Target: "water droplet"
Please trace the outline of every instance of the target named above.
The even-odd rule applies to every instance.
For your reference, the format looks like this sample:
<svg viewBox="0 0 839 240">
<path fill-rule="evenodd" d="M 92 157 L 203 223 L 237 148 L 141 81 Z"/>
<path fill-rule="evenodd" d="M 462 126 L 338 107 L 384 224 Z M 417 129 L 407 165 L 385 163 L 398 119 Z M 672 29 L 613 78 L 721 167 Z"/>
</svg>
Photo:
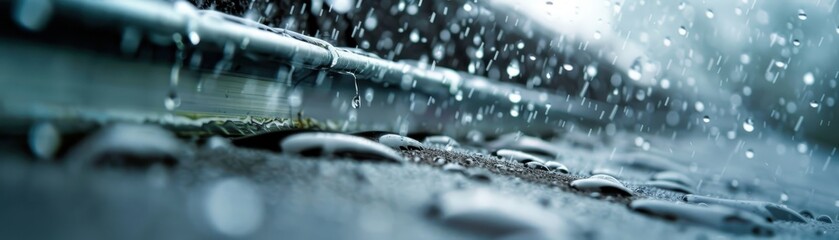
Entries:
<svg viewBox="0 0 839 240">
<path fill-rule="evenodd" d="M 415 29 L 410 33 L 409 38 L 411 42 L 416 43 L 420 40 L 419 31 L 416 29 Z"/>
<path fill-rule="evenodd" d="M 173 90 L 174 91 L 170 91 L 170 92 L 164 101 L 164 105 L 167 110 L 171 111 L 175 109 L 180 106 L 181 102 L 181 101 L 176 92 Z"/>
<path fill-rule="evenodd" d="M 799 9 L 798 12 L 798 18 L 801 20 L 805 20 L 807 19 L 807 15 L 804 11 L 803 9 Z"/>
<path fill-rule="evenodd" d="M 573 69 L 573 65 L 568 64 L 564 64 L 563 67 L 564 70 L 567 71 L 572 71 Z"/>
<path fill-rule="evenodd" d="M 809 104 L 811 108 L 817 108 L 820 104 L 816 101 L 814 100 L 809 103 Z"/>
<path fill-rule="evenodd" d="M 194 31 L 193 31 L 188 34 L 189 39 L 193 46 L 199 44 L 200 40 L 200 37 L 198 33 Z"/>
<path fill-rule="evenodd" d="M 694 106 L 697 112 L 700 112 L 704 111 L 704 105 L 701 101 L 697 101 L 694 105 L 696 106 Z"/>
<path fill-rule="evenodd" d="M 812 72 L 807 72 L 803 77 L 803 81 L 806 85 L 810 85 L 814 84 L 814 74 L 813 76 Z"/>
<path fill-rule="evenodd" d="M 359 108 L 361 104 L 360 97 L 359 95 L 355 95 L 352 100 L 352 107 L 357 109 L 358 108 Z"/>
<path fill-rule="evenodd" d="M 710 9 L 708 9 L 705 13 L 706 17 L 710 19 L 713 19 L 714 17 L 714 12 Z"/>
<path fill-rule="evenodd" d="M 754 151 L 752 149 L 748 149 L 747 151 L 746 149 L 745 155 L 748 159 L 752 159 L 754 156 Z"/>
<path fill-rule="evenodd" d="M 464 10 L 468 12 L 472 10 L 472 8 L 471 4 L 468 3 L 464 5 L 463 8 Z"/>
<path fill-rule="evenodd" d="M 594 35 L 592 36 L 596 39 L 600 39 L 602 35 L 600 31 L 595 31 Z M 837 29 L 837 33 L 839 33 L 839 26 Z"/>
<path fill-rule="evenodd" d="M 637 81 L 641 79 L 642 75 L 642 68 L 640 60 L 640 58 L 636 58 L 638 59 L 635 59 L 630 67 L 629 71 L 627 73 L 628 77 L 633 80 Z"/>
<path fill-rule="evenodd" d="M 521 96 L 518 91 L 514 91 L 508 95 L 509 100 L 513 103 L 517 103 L 521 101 Z"/>
<path fill-rule="evenodd" d="M 510 113 L 509 111 L 510 116 L 514 117 L 518 117 L 519 115 L 519 113 L 518 106 L 513 106 L 510 111 Z"/>
<path fill-rule="evenodd" d="M 683 26 L 681 26 L 678 30 L 679 35 L 682 35 L 683 36 L 687 34 L 687 29 Z"/>
<path fill-rule="evenodd" d="M 750 118 L 749 118 L 745 120 L 742 125 L 743 128 L 746 132 L 750 132 L 754 131 L 754 124 L 752 119 Z"/>
<path fill-rule="evenodd" d="M 780 196 L 780 199 L 779 199 L 781 203 L 784 203 L 788 201 L 789 199 L 788 195 L 784 193 L 783 192 Z"/>
<path fill-rule="evenodd" d="M 800 42 L 798 39 L 794 39 L 792 42 L 793 45 L 796 46 L 800 46 L 801 43 Z"/>
<path fill-rule="evenodd" d="M 671 44 L 671 39 L 669 37 L 665 37 L 663 41 L 664 46 L 669 47 Z"/>
<path fill-rule="evenodd" d="M 519 62 L 516 60 L 512 60 L 514 61 L 511 61 L 506 70 L 510 78 L 518 76 L 520 73 Z"/>
<path fill-rule="evenodd" d="M 523 49 L 525 47 L 525 43 L 523 41 L 519 41 L 521 42 L 518 42 L 517 47 L 519 49 Z"/>
<path fill-rule="evenodd" d="M 797 145 L 797 149 L 799 153 L 805 154 L 808 150 L 808 148 L 807 144 L 802 142 Z"/>
<path fill-rule="evenodd" d="M 535 61 L 536 60 L 536 56 L 534 55 L 530 55 L 529 58 L 531 61 Z"/>
<path fill-rule="evenodd" d="M 711 119 L 710 118 L 708 115 L 705 115 L 703 118 L 703 122 L 705 123 L 709 123 Z"/>
</svg>

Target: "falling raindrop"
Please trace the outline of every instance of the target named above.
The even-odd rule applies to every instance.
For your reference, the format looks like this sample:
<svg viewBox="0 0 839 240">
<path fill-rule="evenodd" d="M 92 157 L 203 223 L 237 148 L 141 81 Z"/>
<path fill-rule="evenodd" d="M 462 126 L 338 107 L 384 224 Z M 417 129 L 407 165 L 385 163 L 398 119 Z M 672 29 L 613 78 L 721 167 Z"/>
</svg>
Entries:
<svg viewBox="0 0 839 240">
<path fill-rule="evenodd" d="M 416 43 L 420 40 L 419 31 L 416 29 L 415 29 L 410 33 L 409 38 L 409 40 L 414 43 Z"/>
<path fill-rule="evenodd" d="M 508 99 L 513 103 L 517 103 L 521 101 L 521 96 L 519 92 L 518 91 L 514 91 L 508 95 Z"/>
<path fill-rule="evenodd" d="M 752 149 L 748 149 L 747 151 L 746 149 L 745 155 L 748 159 L 752 159 L 754 156 L 754 151 Z"/>
<path fill-rule="evenodd" d="M 510 64 L 508 66 L 506 70 L 510 78 L 518 76 L 520 73 L 520 69 L 519 62 L 516 60 L 512 60 Z"/>
<path fill-rule="evenodd" d="M 628 72 L 627 73 L 628 77 L 633 80 L 636 81 L 640 80 L 642 76 L 642 68 L 640 60 L 640 58 L 636 58 L 633 62 Z"/>
<path fill-rule="evenodd" d="M 683 26 L 681 26 L 678 30 L 679 35 L 682 35 L 683 36 L 687 34 L 687 29 Z"/>
<path fill-rule="evenodd" d="M 805 20 L 807 19 L 807 15 L 804 11 L 803 9 L 799 9 L 798 12 L 798 18 L 801 20 Z"/>
<path fill-rule="evenodd" d="M 796 46 L 800 46 L 801 43 L 800 42 L 798 39 L 794 39 L 792 42 L 793 45 Z"/>
<path fill-rule="evenodd" d="M 670 37 L 665 37 L 663 41 L 664 46 L 669 47 L 671 45 L 671 41 Z"/>
<path fill-rule="evenodd" d="M 709 123 L 711 119 L 710 118 L 708 115 L 705 115 L 703 118 L 703 122 L 705 123 Z"/>
<path fill-rule="evenodd" d="M 602 35 L 600 31 L 595 31 L 594 35 L 592 36 L 596 39 L 600 39 Z M 837 33 L 839 33 L 839 28 L 837 28 Z"/>
<path fill-rule="evenodd" d="M 714 12 L 710 9 L 708 9 L 705 13 L 706 17 L 710 19 L 714 18 Z"/>
<path fill-rule="evenodd" d="M 809 104 L 811 108 L 817 108 L 820 104 L 816 101 L 814 100 L 809 103 Z"/>
<path fill-rule="evenodd" d="M 803 81 L 806 85 L 810 85 L 814 84 L 814 76 L 811 72 L 807 72 L 803 77 Z"/>
<path fill-rule="evenodd" d="M 352 100 L 352 107 L 356 109 L 360 107 L 361 103 L 359 92 L 359 90 L 357 82 L 357 78 L 355 74 L 350 72 L 347 72 L 347 74 L 351 75 L 353 79 L 355 88 L 355 95 Z"/>
<path fill-rule="evenodd" d="M 750 132 L 754 131 L 754 124 L 752 119 L 750 118 L 749 118 L 745 120 L 742 125 L 743 128 L 746 132 Z"/>
<path fill-rule="evenodd" d="M 564 64 L 563 67 L 564 70 L 567 71 L 572 71 L 573 69 L 573 65 L 568 64 Z"/>
</svg>

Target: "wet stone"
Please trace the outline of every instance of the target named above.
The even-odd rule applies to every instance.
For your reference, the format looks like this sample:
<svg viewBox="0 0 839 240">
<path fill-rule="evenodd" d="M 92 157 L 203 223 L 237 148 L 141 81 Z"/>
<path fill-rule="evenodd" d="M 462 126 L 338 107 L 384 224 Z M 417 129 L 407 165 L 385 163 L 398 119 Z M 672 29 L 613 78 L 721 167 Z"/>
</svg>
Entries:
<svg viewBox="0 0 839 240">
<path fill-rule="evenodd" d="M 644 214 L 665 219 L 671 221 L 692 223 L 706 226 L 728 232 L 740 234 L 752 234 L 762 236 L 770 236 L 774 233 L 772 226 L 765 220 L 759 216 L 748 212 L 736 210 L 732 208 L 717 206 L 702 206 L 687 204 L 683 204 L 659 200 L 645 199 L 640 199 L 630 203 L 631 209 Z"/>
<path fill-rule="evenodd" d="M 460 145 L 457 141 L 450 137 L 448 136 L 438 135 L 436 136 L 429 136 L 424 139 L 423 143 L 426 144 L 433 145 L 448 146 L 455 147 L 459 147 Z"/>
<path fill-rule="evenodd" d="M 680 184 L 687 187 L 695 186 L 694 181 L 685 175 L 679 172 L 669 171 L 663 171 L 665 172 L 660 172 L 652 176 L 651 180 L 662 181 L 666 181 L 675 183 Z"/>
<path fill-rule="evenodd" d="M 249 148 L 266 150 L 279 152 L 282 150 L 280 143 L 287 138 L 294 135 L 302 133 L 311 133 L 317 131 L 309 130 L 305 130 L 298 129 L 292 130 L 277 131 L 264 133 L 237 138 L 232 139 L 231 141 L 235 146 Z"/>
<path fill-rule="evenodd" d="M 570 172 L 566 166 L 560 163 L 553 161 L 548 161 L 545 163 L 545 167 L 552 171 L 556 171 L 564 174 L 568 174 Z"/>
<path fill-rule="evenodd" d="M 540 162 L 534 161 L 530 161 L 532 162 L 527 162 L 526 165 L 528 168 L 542 170 L 547 171 L 549 170 L 545 165 Z"/>
<path fill-rule="evenodd" d="M 813 219 L 815 218 L 813 213 L 811 211 L 807 210 L 803 210 L 798 213 L 804 217 L 808 218 Z"/>
<path fill-rule="evenodd" d="M 378 160 L 388 162 L 400 163 L 405 161 L 404 158 L 391 148 L 376 142 L 361 137 L 337 133 L 315 132 L 303 132 L 286 137 L 279 145 L 283 153 L 294 154 L 312 157 L 330 156 L 345 157 L 360 160 Z"/>
<path fill-rule="evenodd" d="M 487 145 L 491 149 L 507 149 L 520 151 L 532 154 L 547 156 L 552 158 L 560 155 L 559 150 L 552 144 L 539 138 L 527 136 L 518 136 L 518 134 L 512 133 L 501 136 Z"/>
<path fill-rule="evenodd" d="M 61 135 L 58 129 L 52 124 L 48 122 L 41 122 L 35 124 L 29 129 L 27 142 L 31 152 L 36 158 L 44 160 L 49 159 L 53 159 L 61 146 Z"/>
<path fill-rule="evenodd" d="M 568 232 L 563 222 L 554 215 L 544 212 L 538 204 L 513 198 L 510 196 L 498 194 L 487 189 L 479 188 L 475 189 L 451 191 L 438 195 L 432 206 L 440 220 L 448 226 L 493 237 L 499 237 L 510 236 L 525 233 L 536 233 L 557 237 L 555 234 Z"/>
<path fill-rule="evenodd" d="M 520 151 L 514 150 L 505 149 L 501 149 L 494 152 L 493 155 L 500 157 L 504 159 L 514 161 L 525 164 L 529 162 L 538 162 L 543 163 L 546 161 L 541 158 L 537 156 Z"/>
<path fill-rule="evenodd" d="M 644 170 L 661 171 L 667 171 L 686 172 L 687 168 L 684 166 L 672 160 L 654 154 L 643 152 L 635 152 L 626 154 L 616 155 L 614 158 L 624 165 L 635 168 Z"/>
<path fill-rule="evenodd" d="M 396 150 L 422 150 L 423 148 L 422 143 L 414 139 L 396 134 L 387 132 L 379 131 L 370 131 L 366 132 L 362 132 L 353 134 L 353 135 L 363 137 L 382 144 Z"/>
<path fill-rule="evenodd" d="M 151 125 L 117 124 L 102 128 L 84 139 L 70 150 L 65 157 L 71 168 L 76 169 L 92 166 L 103 166 L 137 168 L 145 168 L 157 164 L 165 166 L 174 166 L 184 159 L 185 145 L 170 132 L 157 126 Z"/>
<path fill-rule="evenodd" d="M 818 217 L 817 216 L 816 220 L 821 222 L 828 223 L 833 223 L 832 219 L 828 216 L 826 215 L 822 215 Z"/>
<path fill-rule="evenodd" d="M 631 191 L 613 177 L 606 175 L 595 175 L 585 179 L 579 179 L 571 182 L 570 186 L 575 189 L 587 192 L 595 192 L 606 195 L 610 195 L 631 196 L 633 195 Z"/>
<path fill-rule="evenodd" d="M 442 168 L 444 171 L 451 172 L 461 172 L 461 173 L 465 171 L 465 168 L 462 166 L 458 164 L 454 163 L 447 163 L 449 164 L 445 164 Z"/>
<path fill-rule="evenodd" d="M 806 223 L 806 219 L 798 213 L 784 206 L 768 202 L 752 201 L 735 200 L 716 198 L 694 195 L 693 194 L 684 196 L 684 200 L 689 203 L 695 203 L 693 204 L 704 203 L 710 205 L 718 205 L 738 209 L 756 214 L 772 221 L 785 221 Z"/>
<path fill-rule="evenodd" d="M 465 170 L 465 175 L 470 179 L 480 182 L 484 182 L 486 183 L 491 182 L 492 178 L 491 177 L 491 173 L 484 169 L 474 168 L 473 168 Z"/>
<path fill-rule="evenodd" d="M 678 183 L 667 181 L 656 180 L 654 181 L 650 181 L 645 184 L 647 186 L 654 187 L 671 191 L 688 194 L 692 194 L 693 190 L 689 187 Z"/>
</svg>

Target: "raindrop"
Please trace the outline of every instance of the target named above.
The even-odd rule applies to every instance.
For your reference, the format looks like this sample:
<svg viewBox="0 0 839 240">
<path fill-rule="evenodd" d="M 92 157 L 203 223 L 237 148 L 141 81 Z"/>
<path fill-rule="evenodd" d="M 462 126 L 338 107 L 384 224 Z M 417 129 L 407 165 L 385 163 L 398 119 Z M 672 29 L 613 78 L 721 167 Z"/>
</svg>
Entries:
<svg viewBox="0 0 839 240">
<path fill-rule="evenodd" d="M 521 101 L 521 96 L 519 92 L 518 91 L 514 91 L 508 95 L 509 100 L 513 103 L 517 103 Z"/>
<path fill-rule="evenodd" d="M 506 70 L 510 78 L 518 76 L 520 73 L 520 69 L 519 64 L 517 60 L 513 60 L 508 66 Z"/>
<path fill-rule="evenodd" d="M 705 115 L 703 118 L 703 122 L 705 123 L 709 123 L 711 119 L 710 118 L 708 115 Z"/>
<path fill-rule="evenodd" d="M 794 39 L 792 42 L 793 45 L 796 46 L 800 46 L 801 43 L 800 42 L 798 39 Z"/>
<path fill-rule="evenodd" d="M 519 41 L 521 42 L 518 42 L 517 47 L 519 49 L 523 49 L 525 47 L 525 43 L 523 41 Z"/>
<path fill-rule="evenodd" d="M 350 72 L 346 73 L 350 75 L 351 75 L 353 79 L 355 88 L 355 95 L 352 100 L 352 107 L 357 109 L 358 108 L 359 108 L 361 104 L 358 86 L 357 82 L 357 78 L 355 74 Z"/>
<path fill-rule="evenodd" d="M 808 147 L 807 144 L 802 142 L 797 145 L 797 148 L 798 152 L 803 154 L 807 152 L 808 151 Z"/>
<path fill-rule="evenodd" d="M 817 108 L 820 104 L 816 101 L 814 100 L 809 103 L 809 104 L 811 108 Z"/>
<path fill-rule="evenodd" d="M 783 193 L 780 195 L 780 199 L 779 199 L 781 203 L 784 203 L 788 201 L 789 200 L 789 196 L 787 194 Z"/>
<path fill-rule="evenodd" d="M 595 31 L 594 35 L 592 36 L 596 39 L 600 39 L 602 35 L 600 31 Z M 837 27 L 837 33 L 839 33 L 839 27 Z"/>
<path fill-rule="evenodd" d="M 170 91 L 167 97 L 164 102 L 164 105 L 167 110 L 171 111 L 175 109 L 180 106 L 181 102 L 180 98 L 178 96 L 176 91 L 172 90 L 173 91 Z"/>
<path fill-rule="evenodd" d="M 701 112 L 704 111 L 704 105 L 701 101 L 697 101 L 694 106 L 697 112 Z"/>
<path fill-rule="evenodd" d="M 708 9 L 705 13 L 706 17 L 710 19 L 713 19 L 714 17 L 714 12 L 710 9 Z"/>
<path fill-rule="evenodd" d="M 678 30 L 679 35 L 682 35 L 683 36 L 687 34 L 687 29 L 683 26 L 681 26 Z"/>
<path fill-rule="evenodd" d="M 745 155 L 748 159 L 752 159 L 754 156 L 754 151 L 752 149 L 748 149 L 747 151 L 746 149 Z"/>
<path fill-rule="evenodd" d="M 630 67 L 629 71 L 627 73 L 628 77 L 633 80 L 636 81 L 640 80 L 642 76 L 642 72 L 641 74 L 642 68 L 640 58 L 636 58 L 638 59 L 635 59 Z"/>
<path fill-rule="evenodd" d="M 200 40 L 200 37 L 197 32 L 193 31 L 189 33 L 188 36 L 189 39 L 193 46 L 199 44 Z"/>
<path fill-rule="evenodd" d="M 464 5 L 463 8 L 464 10 L 468 12 L 472 10 L 472 8 L 471 4 L 468 3 Z"/>
<path fill-rule="evenodd" d="M 416 43 L 420 40 L 419 31 L 416 29 L 415 29 L 410 33 L 409 38 L 411 42 Z"/>
<path fill-rule="evenodd" d="M 807 72 L 803 77 L 803 81 L 806 85 L 810 85 L 814 84 L 814 76 L 811 72 Z"/>
<path fill-rule="evenodd" d="M 663 41 L 664 46 L 669 47 L 671 44 L 671 39 L 669 37 L 665 37 Z"/>
<path fill-rule="evenodd" d="M 752 119 L 750 118 L 749 118 L 745 120 L 742 125 L 743 128 L 746 132 L 750 132 L 754 131 L 754 124 Z"/>
<path fill-rule="evenodd" d="M 564 64 L 563 67 L 564 70 L 567 71 L 572 71 L 573 69 L 573 65 L 568 64 Z"/>
<path fill-rule="evenodd" d="M 803 9 L 799 9 L 798 12 L 798 18 L 801 20 L 805 20 L 807 19 L 807 15 L 804 11 Z"/>
<path fill-rule="evenodd" d="M 355 95 L 352 100 L 352 107 L 357 109 L 357 107 L 358 109 L 361 103 L 360 101 L 360 97 L 359 95 Z"/>
</svg>

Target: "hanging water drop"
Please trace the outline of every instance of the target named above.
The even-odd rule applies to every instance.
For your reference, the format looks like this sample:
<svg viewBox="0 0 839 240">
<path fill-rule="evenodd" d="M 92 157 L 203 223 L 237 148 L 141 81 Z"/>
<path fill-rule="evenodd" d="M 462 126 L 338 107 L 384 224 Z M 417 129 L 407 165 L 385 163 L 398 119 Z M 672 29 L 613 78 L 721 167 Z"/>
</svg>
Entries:
<svg viewBox="0 0 839 240">
<path fill-rule="evenodd" d="M 799 47 L 801 43 L 800 42 L 798 39 L 794 39 L 792 42 L 793 45 L 797 47 L 798 45 Z"/>
<path fill-rule="evenodd" d="M 681 26 L 678 30 L 679 35 L 682 35 L 683 36 L 687 34 L 687 29 L 683 26 Z"/>
<path fill-rule="evenodd" d="M 351 101 L 352 107 L 356 109 L 360 107 L 361 103 L 359 92 L 359 90 L 357 82 L 357 78 L 355 74 L 350 72 L 347 73 L 352 76 L 354 82 L 355 90 L 355 95 Z"/>
<path fill-rule="evenodd" d="M 518 76 L 520 73 L 520 69 L 519 62 L 516 60 L 512 60 L 508 66 L 506 70 L 510 78 Z"/>
<path fill-rule="evenodd" d="M 754 131 L 754 124 L 752 119 L 750 118 L 749 118 L 745 120 L 742 125 L 743 128 L 746 132 L 750 132 Z"/>
</svg>

